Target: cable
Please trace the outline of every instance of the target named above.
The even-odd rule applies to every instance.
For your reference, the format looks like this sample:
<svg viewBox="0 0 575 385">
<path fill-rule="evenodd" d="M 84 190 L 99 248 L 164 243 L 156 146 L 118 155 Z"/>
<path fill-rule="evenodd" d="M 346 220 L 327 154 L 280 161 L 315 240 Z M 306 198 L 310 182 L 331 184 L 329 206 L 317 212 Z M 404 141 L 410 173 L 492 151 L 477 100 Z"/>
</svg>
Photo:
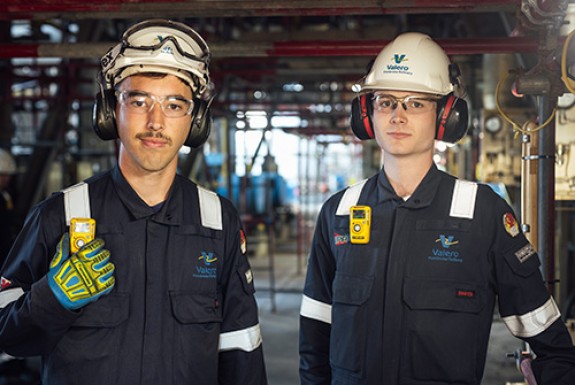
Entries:
<svg viewBox="0 0 575 385">
<path fill-rule="evenodd" d="M 568 90 L 573 94 L 575 94 L 575 90 L 571 84 L 567 70 L 567 53 L 570 42 L 575 32 L 575 29 L 569 33 L 565 40 L 562 51 L 561 66 L 561 79 L 565 85 Z"/>
<path fill-rule="evenodd" d="M 502 108 L 499 101 L 499 90 L 502 82 L 506 81 L 509 77 L 509 73 L 504 79 L 500 79 L 496 87 L 495 95 L 496 97 L 496 105 L 497 109 L 500 114 L 507 122 L 511 124 L 514 132 L 516 133 L 516 137 L 519 132 L 525 134 L 533 133 L 540 130 L 549 124 L 555 116 L 556 110 L 556 106 L 548 118 L 544 123 L 537 127 L 531 130 L 524 130 L 505 113 Z"/>
</svg>

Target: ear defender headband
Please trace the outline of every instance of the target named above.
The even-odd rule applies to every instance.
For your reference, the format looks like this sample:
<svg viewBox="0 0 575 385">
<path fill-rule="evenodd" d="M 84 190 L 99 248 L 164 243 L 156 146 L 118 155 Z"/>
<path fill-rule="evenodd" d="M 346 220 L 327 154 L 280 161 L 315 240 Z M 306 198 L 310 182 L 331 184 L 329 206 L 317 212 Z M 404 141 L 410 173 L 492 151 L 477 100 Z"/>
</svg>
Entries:
<svg viewBox="0 0 575 385">
<path fill-rule="evenodd" d="M 117 101 L 114 88 L 114 77 L 122 80 L 126 77 L 139 73 L 152 72 L 171 74 L 180 78 L 190 86 L 194 94 L 194 105 L 190 130 L 184 145 L 194 148 L 201 146 L 207 139 L 211 131 L 212 121 L 210 106 L 213 99 L 203 100 L 198 96 L 204 91 L 209 80 L 207 69 L 210 58 L 209 49 L 201 37 L 192 29 L 184 24 L 165 20 L 153 20 L 140 23 L 127 30 L 122 39 L 121 43 L 110 49 L 101 62 L 103 70 L 98 74 L 97 81 L 99 91 L 96 96 L 93 111 L 93 128 L 97 136 L 103 140 L 112 140 L 118 138 L 115 111 Z M 156 28 L 164 34 L 173 32 L 173 36 L 167 35 L 155 45 L 133 45 L 130 40 L 140 40 L 145 33 L 144 29 L 149 29 L 152 36 L 156 36 Z M 204 54 L 202 58 L 188 53 L 178 44 L 178 39 L 188 39 L 194 42 Z"/>
</svg>

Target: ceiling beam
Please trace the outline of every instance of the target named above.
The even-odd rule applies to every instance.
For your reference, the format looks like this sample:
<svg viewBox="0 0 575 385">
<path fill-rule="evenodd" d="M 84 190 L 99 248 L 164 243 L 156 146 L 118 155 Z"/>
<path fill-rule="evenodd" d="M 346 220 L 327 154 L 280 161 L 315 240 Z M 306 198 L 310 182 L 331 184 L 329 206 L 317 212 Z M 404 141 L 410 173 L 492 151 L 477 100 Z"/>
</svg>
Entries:
<svg viewBox="0 0 575 385">
<path fill-rule="evenodd" d="M 299 0 L 254 0 L 250 1 L 222 0 L 102 0 L 89 2 L 85 0 L 3 0 L 0 6 L 0 20 L 29 19 L 48 19 L 57 18 L 73 20 L 78 19 L 108 19 L 123 18 L 130 19 L 150 17 L 250 17 L 273 16 L 311 16 L 356 15 L 414 14 L 459 13 L 505 11 L 515 11 L 521 4 L 521 0 L 353 0 L 327 0 L 321 1 Z"/>
<path fill-rule="evenodd" d="M 291 57 L 376 56 L 389 40 L 360 41 L 299 41 L 258 43 L 209 43 L 214 58 Z M 0 58 L 28 58 L 47 57 L 70 58 L 101 58 L 114 43 L 72 43 L 70 44 L 0 44 Z M 435 39 L 450 55 L 466 55 L 492 53 L 507 53 L 536 52 L 539 44 L 537 38 L 527 37 L 501 37 L 499 38 L 463 38 Z"/>
</svg>

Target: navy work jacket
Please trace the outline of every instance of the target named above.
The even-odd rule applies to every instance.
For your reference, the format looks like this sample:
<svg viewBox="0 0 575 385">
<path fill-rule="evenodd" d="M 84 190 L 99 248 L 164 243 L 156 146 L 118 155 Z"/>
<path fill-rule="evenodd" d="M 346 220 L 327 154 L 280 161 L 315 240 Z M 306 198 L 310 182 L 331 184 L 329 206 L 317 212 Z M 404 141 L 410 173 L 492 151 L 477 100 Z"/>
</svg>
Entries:
<svg viewBox="0 0 575 385">
<path fill-rule="evenodd" d="M 371 206 L 372 215 L 369 244 L 353 244 L 350 239 L 349 215 L 335 215 L 345 191 L 335 194 L 324 205 L 319 216 L 309 260 L 300 319 L 300 373 L 302 385 L 479 385 L 482 378 L 494 308 L 497 300 L 502 318 L 512 333 L 528 342 L 538 357 L 532 364 L 540 385 L 575 385 L 575 350 L 555 304 L 544 286 L 537 254 L 522 233 L 510 207 L 487 186 L 468 182 L 460 183 L 433 165 L 412 196 L 405 200 L 396 195 L 383 171 L 366 181 L 357 204 Z"/>
<path fill-rule="evenodd" d="M 57 193 L 38 205 L 31 211 L 2 272 L 2 290 L 0 294 L 0 349 L 17 356 L 42 355 L 43 385 L 91 385 L 110 384 L 133 385 L 182 384 L 212 385 L 216 384 L 257 385 L 266 384 L 257 308 L 251 271 L 245 252 L 245 240 L 237 212 L 227 200 L 221 199 L 223 230 L 216 230 L 202 226 L 198 201 L 198 187 L 186 178 L 176 176 L 167 200 L 159 210 L 150 207 L 141 200 L 117 168 L 88 180 L 91 212 L 96 222 L 96 235 L 105 241 L 115 267 L 116 284 L 111 293 L 77 311 L 70 311 L 62 307 L 49 288 L 46 273 L 62 234 L 67 231 L 62 193 Z"/>
</svg>

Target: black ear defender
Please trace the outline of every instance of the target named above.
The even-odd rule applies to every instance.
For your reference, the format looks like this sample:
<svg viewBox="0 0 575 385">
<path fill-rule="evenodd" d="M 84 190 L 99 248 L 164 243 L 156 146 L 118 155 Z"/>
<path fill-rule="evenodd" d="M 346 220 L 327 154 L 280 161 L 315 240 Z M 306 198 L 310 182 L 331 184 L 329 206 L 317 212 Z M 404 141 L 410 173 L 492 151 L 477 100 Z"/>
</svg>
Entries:
<svg viewBox="0 0 575 385">
<path fill-rule="evenodd" d="M 185 145 L 194 148 L 200 147 L 201 145 L 205 143 L 209 136 L 213 124 L 210 107 L 213 100 L 212 96 L 208 101 L 196 98 L 194 100 L 194 108 L 192 114 L 192 120 L 190 132 L 184 144 Z"/>
<path fill-rule="evenodd" d="M 350 125 L 355 136 L 362 140 L 367 140 L 375 138 L 372 121 L 371 117 L 373 113 L 373 104 L 372 100 L 373 94 L 363 94 L 355 97 L 352 101 L 350 121 Z"/>
<path fill-rule="evenodd" d="M 116 98 L 113 89 L 105 89 L 104 84 L 105 84 L 102 73 L 100 72 L 97 79 L 99 90 L 94 103 L 92 121 L 94 131 L 98 137 L 104 140 L 112 140 L 118 138 L 115 116 Z"/>
</svg>

